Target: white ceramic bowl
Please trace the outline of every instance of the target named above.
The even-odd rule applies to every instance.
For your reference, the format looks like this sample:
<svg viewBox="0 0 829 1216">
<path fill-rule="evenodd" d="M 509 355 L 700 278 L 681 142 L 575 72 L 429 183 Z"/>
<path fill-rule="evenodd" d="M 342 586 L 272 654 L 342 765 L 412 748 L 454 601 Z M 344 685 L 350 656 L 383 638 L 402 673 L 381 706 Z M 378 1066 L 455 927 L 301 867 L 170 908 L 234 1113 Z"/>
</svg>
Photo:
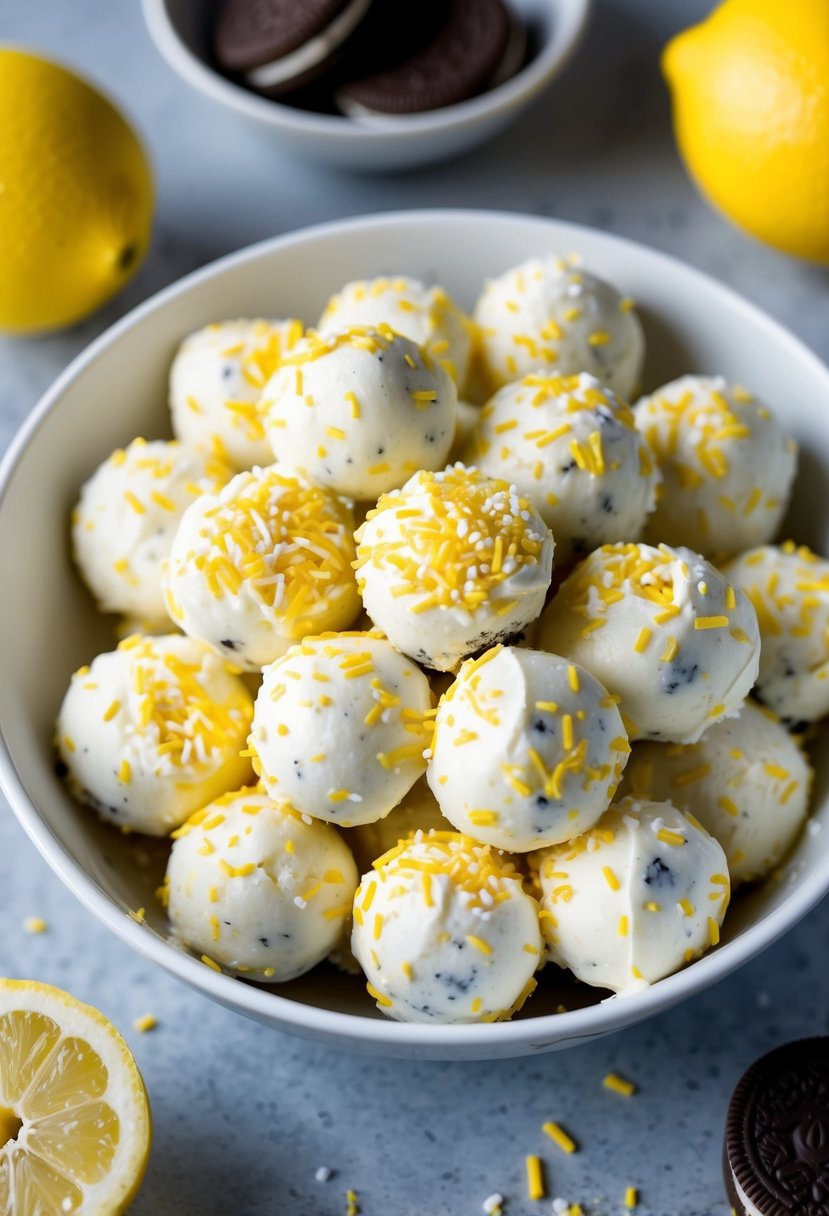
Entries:
<svg viewBox="0 0 829 1216">
<path fill-rule="evenodd" d="M 156 46 L 178 75 L 210 98 L 260 125 L 295 154 L 351 168 L 385 172 L 406 169 L 449 158 L 473 147 L 513 121 L 528 104 L 562 70 L 584 32 L 591 0 L 510 0 L 530 28 L 537 51 L 526 67 L 506 83 L 466 102 L 426 113 L 389 119 L 359 121 L 303 111 L 259 96 L 222 75 L 213 64 L 210 52 L 210 31 L 218 5 L 216 0 L 143 0 L 145 19 Z"/>
<path fill-rule="evenodd" d="M 631 996 L 603 1002 L 588 988 L 554 989 L 549 973 L 518 1019 L 504 1024 L 463 1026 L 406 1025 L 387 1021 L 378 1015 L 359 981 L 323 968 L 281 987 L 262 988 L 216 973 L 172 943 L 154 892 L 164 870 L 164 845 L 118 834 L 72 803 L 54 772 L 51 744 L 55 714 L 72 670 L 113 645 L 112 621 L 97 615 L 68 558 L 67 519 L 81 483 L 110 451 L 137 435 L 167 435 L 166 376 L 176 345 L 189 331 L 222 317 L 295 315 L 313 323 L 329 293 L 351 278 L 398 271 L 440 280 L 464 306 L 472 306 L 484 274 L 496 274 L 536 253 L 579 250 L 589 264 L 638 300 L 648 339 L 647 389 L 687 370 L 723 373 L 760 391 L 802 444 L 801 472 L 787 532 L 825 552 L 829 541 L 829 435 L 825 423 L 829 370 L 779 325 L 719 284 L 663 254 L 587 228 L 516 214 L 437 211 L 393 214 L 331 224 L 253 246 L 192 274 L 134 311 L 102 336 L 65 371 L 28 419 L 0 466 L 0 585 L 3 589 L 4 678 L 0 686 L 0 779 L 20 822 L 55 871 L 77 896 L 130 945 L 211 998 L 273 1026 L 379 1053 L 440 1058 L 491 1058 L 555 1049 L 618 1029 L 674 1004 L 729 973 L 785 932 L 829 889 L 829 748 L 822 749 L 815 794 L 815 816 L 825 830 L 804 835 L 777 879 L 736 898 L 727 916 L 720 947 L 677 974 Z M 128 913 L 146 907 L 147 924 L 138 924 Z M 572 1011 L 555 1015 L 559 999 Z"/>
</svg>

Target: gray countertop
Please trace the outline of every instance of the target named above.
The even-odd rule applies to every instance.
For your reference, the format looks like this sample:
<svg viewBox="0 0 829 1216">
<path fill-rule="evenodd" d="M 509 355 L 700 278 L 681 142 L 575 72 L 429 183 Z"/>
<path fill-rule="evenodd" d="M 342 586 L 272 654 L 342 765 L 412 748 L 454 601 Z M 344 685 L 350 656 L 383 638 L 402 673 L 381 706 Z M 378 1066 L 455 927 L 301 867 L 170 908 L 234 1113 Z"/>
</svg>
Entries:
<svg viewBox="0 0 829 1216">
<path fill-rule="evenodd" d="M 620 1213 L 627 1185 L 640 1188 L 642 1216 L 727 1216 L 719 1163 L 725 1108 L 735 1080 L 754 1057 L 785 1039 L 829 1031 L 829 903 L 819 908 L 771 950 L 727 981 L 673 1011 L 616 1037 L 540 1058 L 475 1065 L 400 1063 L 327 1049 L 259 1027 L 206 1001 L 133 954 L 84 910 L 44 865 L 4 804 L 0 825 L 0 972 L 54 982 L 102 1009 L 126 1033 L 147 1082 L 154 1112 L 155 1140 L 148 1176 L 133 1210 L 137 1216 L 341 1216 L 347 1187 L 358 1192 L 364 1216 L 460 1216 L 478 1213 L 491 1192 L 506 1196 L 505 1216 L 550 1212 L 551 1204 L 527 1201 L 523 1156 L 538 1151 L 547 1164 L 548 1194 L 582 1204 L 586 1213 Z M 670 251 L 735 286 L 829 357 L 829 281 L 824 271 L 796 264 L 741 237 L 702 203 L 688 183 L 674 151 L 656 59 L 668 34 L 705 14 L 709 0 L 598 0 L 587 41 L 565 75 L 518 126 L 464 160 L 413 175 L 385 178 L 345 176 L 289 160 L 235 119 L 186 89 L 158 57 L 143 27 L 138 0 L 0 1 L 0 38 L 56 54 L 103 84 L 138 121 L 156 166 L 158 193 L 155 241 L 148 260 L 126 292 L 83 326 L 49 338 L 0 342 L 0 443 L 4 444 L 53 378 L 90 339 L 133 305 L 182 274 L 236 247 L 313 222 L 366 212 L 422 206 L 482 206 L 540 213 L 596 225 Z M 562 1122 L 582 1146 L 566 1156 L 539 1132 L 548 1118 Z M 639 1093 L 628 1100 L 602 1089 L 602 1078 L 611 1068 L 637 1081 Z M 135 1017 L 154 1013 L 159 1026 L 144 1036 L 131 1029 Z M 45 918 L 49 932 L 29 936 L 22 925 L 30 914 Z M 325 1184 L 314 1179 L 320 1165 L 334 1171 Z"/>
</svg>

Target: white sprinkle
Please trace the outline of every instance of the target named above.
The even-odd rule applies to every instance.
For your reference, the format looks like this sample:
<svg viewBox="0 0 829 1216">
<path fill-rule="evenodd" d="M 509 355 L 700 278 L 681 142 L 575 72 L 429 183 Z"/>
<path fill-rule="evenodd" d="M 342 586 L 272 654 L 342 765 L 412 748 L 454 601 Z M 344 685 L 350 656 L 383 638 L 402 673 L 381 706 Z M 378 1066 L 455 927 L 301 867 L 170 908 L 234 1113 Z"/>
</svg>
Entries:
<svg viewBox="0 0 829 1216">
<path fill-rule="evenodd" d="M 561 1198 L 555 1198 L 552 1202 L 552 1211 L 555 1216 L 563 1216 L 568 1212 L 570 1205 L 568 1202 Z"/>
<path fill-rule="evenodd" d="M 297 908 L 301 909 L 305 909 L 307 906 L 307 901 L 300 896 L 294 896 L 293 902 Z"/>
<path fill-rule="evenodd" d="M 330 1168 L 326 1166 L 320 1166 L 315 1173 L 315 1179 L 317 1182 L 324 1183 L 330 1179 L 332 1172 Z"/>
<path fill-rule="evenodd" d="M 483 1212 L 490 1216 L 497 1216 L 501 1209 L 503 1202 L 503 1196 L 498 1193 L 494 1193 L 483 1201 L 482 1207 Z"/>
</svg>

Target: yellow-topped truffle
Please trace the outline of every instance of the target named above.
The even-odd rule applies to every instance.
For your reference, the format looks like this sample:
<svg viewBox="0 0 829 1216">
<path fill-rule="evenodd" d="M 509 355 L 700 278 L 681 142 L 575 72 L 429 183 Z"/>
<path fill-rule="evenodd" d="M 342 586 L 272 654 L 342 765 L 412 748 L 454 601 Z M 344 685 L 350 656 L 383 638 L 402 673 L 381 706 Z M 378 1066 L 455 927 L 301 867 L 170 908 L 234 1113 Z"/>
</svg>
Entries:
<svg viewBox="0 0 829 1216">
<path fill-rule="evenodd" d="M 114 825 L 159 836 L 180 825 L 190 812 L 251 776 L 250 761 L 241 755 L 252 718 L 252 698 L 240 678 L 202 642 L 177 635 L 154 637 L 134 635 L 74 674 L 58 715 L 57 746 L 74 794 Z"/>
<path fill-rule="evenodd" d="M 186 632 L 202 639 L 243 667 L 255 671 L 285 652 L 291 644 L 309 633 L 348 626 L 359 612 L 360 602 L 351 565 L 355 555 L 352 510 L 332 492 L 276 465 L 238 474 L 218 495 L 203 495 L 184 515 L 173 545 L 165 581 L 165 596 L 170 617 Z"/>
<path fill-rule="evenodd" d="M 352 948 L 368 979 L 368 989 L 385 1015 L 398 1020 L 439 1023 L 493 1021 L 510 1017 L 535 987 L 534 973 L 540 962 L 541 939 L 536 901 L 524 891 L 520 875 L 508 858 L 458 832 L 418 832 L 375 861 L 373 869 L 363 876 L 354 901 Z"/>
<path fill-rule="evenodd" d="M 384 495 L 358 531 L 357 566 L 359 588 L 370 617 L 403 652 L 438 670 L 455 670 L 466 655 L 514 635 L 539 614 L 550 579 L 554 544 L 551 534 L 530 503 L 506 482 L 488 478 L 476 469 L 457 464 L 439 473 L 419 472 L 399 492 Z"/>
</svg>

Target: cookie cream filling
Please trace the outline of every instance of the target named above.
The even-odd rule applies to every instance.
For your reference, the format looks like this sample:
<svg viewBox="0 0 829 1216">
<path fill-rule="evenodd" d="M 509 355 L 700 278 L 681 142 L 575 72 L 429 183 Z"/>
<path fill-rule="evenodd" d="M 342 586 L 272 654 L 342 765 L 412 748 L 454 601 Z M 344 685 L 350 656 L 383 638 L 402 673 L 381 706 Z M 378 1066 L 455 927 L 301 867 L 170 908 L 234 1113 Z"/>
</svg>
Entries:
<svg viewBox="0 0 829 1216">
<path fill-rule="evenodd" d="M 291 53 L 251 70 L 245 74 L 245 81 L 256 88 L 270 88 L 287 82 L 318 66 L 334 51 L 341 46 L 357 27 L 371 5 L 372 0 L 352 0 L 330 25 L 316 36 L 307 41 Z"/>
</svg>

